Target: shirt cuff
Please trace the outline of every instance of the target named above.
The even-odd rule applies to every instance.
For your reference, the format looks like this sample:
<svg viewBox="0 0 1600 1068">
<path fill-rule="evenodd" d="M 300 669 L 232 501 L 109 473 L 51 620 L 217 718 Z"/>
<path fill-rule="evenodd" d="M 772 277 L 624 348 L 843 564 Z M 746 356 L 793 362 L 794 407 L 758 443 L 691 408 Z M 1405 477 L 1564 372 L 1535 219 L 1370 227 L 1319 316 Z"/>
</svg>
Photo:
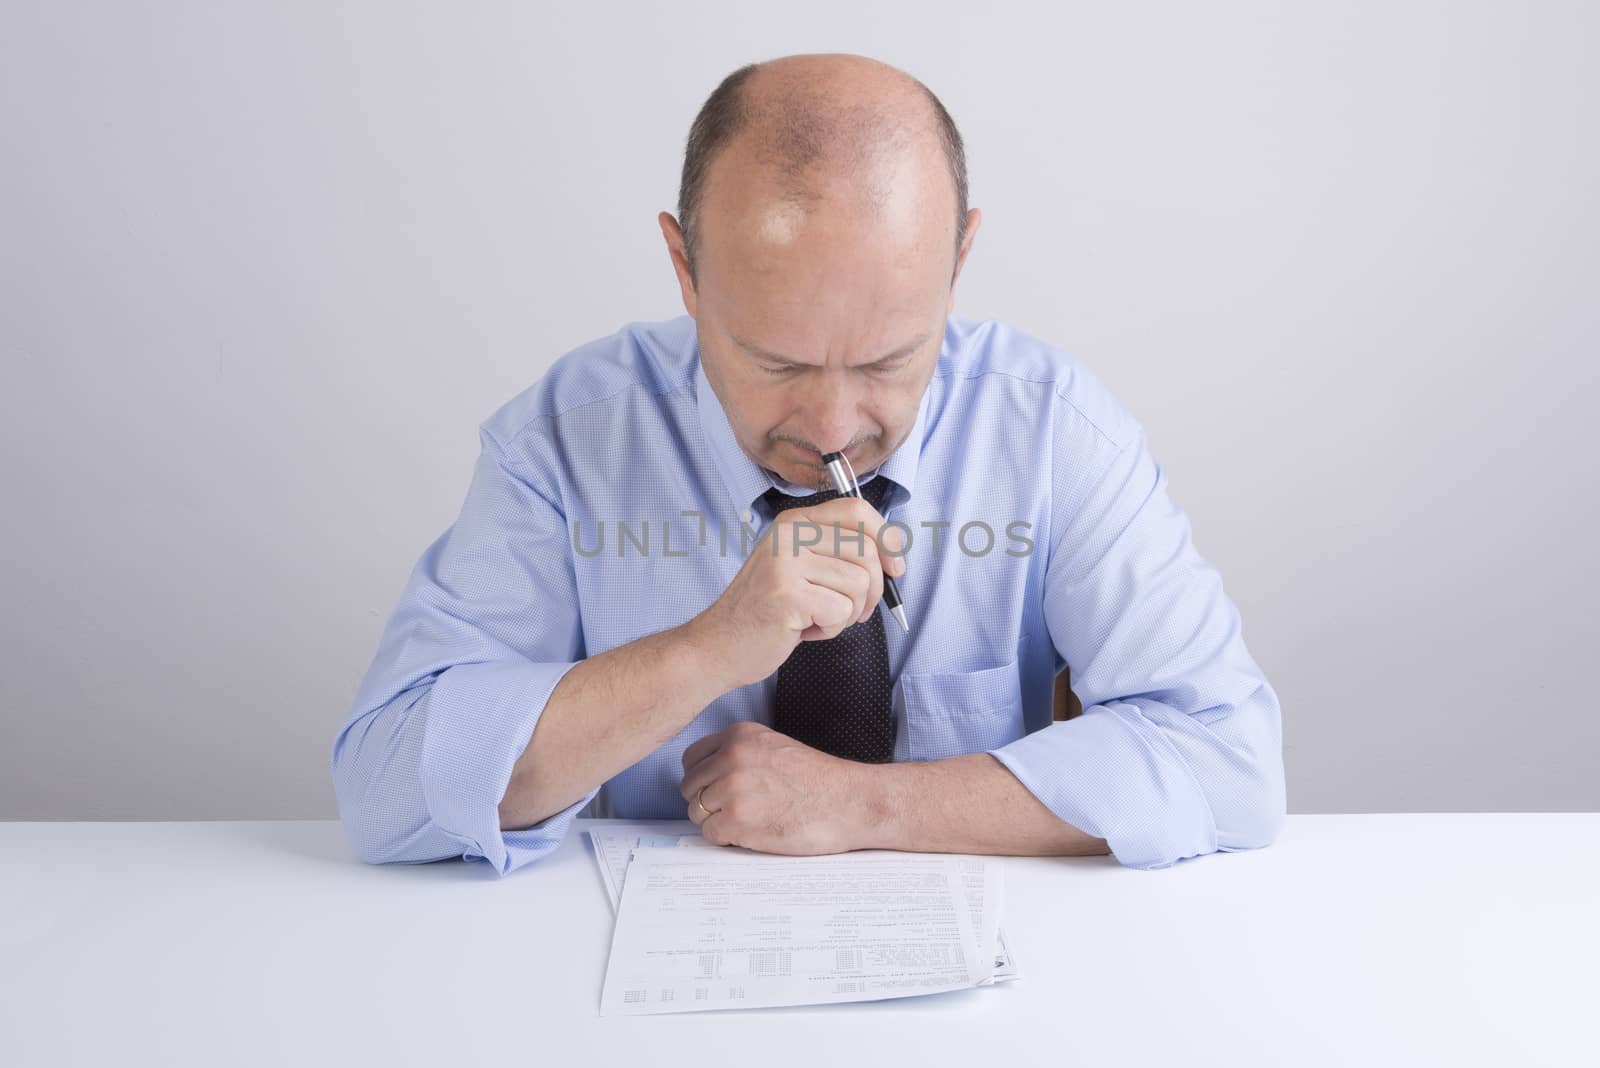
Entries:
<svg viewBox="0 0 1600 1068">
<path fill-rule="evenodd" d="M 456 665 L 438 675 L 432 685 L 418 768 L 424 801 L 432 824 L 462 844 L 464 860 L 484 860 L 501 876 L 556 850 L 577 814 L 597 792 L 598 788 L 567 808 L 530 827 L 501 832 L 498 810 L 516 763 L 525 750 L 546 705 L 558 682 L 576 663 L 498 662 Z"/>
<path fill-rule="evenodd" d="M 1104 839 L 1119 863 L 1136 868 L 1163 868 L 1185 858 L 1217 851 L 1217 833 L 1209 802 L 1181 756 L 1143 716 L 1136 699 L 1093 706 L 1074 719 L 1056 723 L 989 752 L 1013 773 L 1054 815 L 1087 834 Z"/>
</svg>

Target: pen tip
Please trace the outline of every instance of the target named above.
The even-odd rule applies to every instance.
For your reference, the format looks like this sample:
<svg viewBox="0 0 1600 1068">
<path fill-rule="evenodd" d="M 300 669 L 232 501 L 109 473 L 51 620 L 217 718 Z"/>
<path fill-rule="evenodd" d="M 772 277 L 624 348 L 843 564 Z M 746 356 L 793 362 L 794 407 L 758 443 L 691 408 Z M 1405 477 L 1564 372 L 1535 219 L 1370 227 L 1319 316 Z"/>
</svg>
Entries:
<svg viewBox="0 0 1600 1068">
<path fill-rule="evenodd" d="M 910 633 L 906 614 L 903 605 L 896 605 L 891 608 L 892 614 L 906 633 Z"/>
</svg>

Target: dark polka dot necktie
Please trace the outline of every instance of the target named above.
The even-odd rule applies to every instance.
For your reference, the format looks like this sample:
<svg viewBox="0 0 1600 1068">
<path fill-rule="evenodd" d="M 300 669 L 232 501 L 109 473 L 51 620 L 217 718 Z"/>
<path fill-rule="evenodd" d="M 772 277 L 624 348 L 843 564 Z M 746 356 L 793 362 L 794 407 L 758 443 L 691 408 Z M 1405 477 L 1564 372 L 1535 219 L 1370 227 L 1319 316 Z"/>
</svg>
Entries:
<svg viewBox="0 0 1600 1068">
<path fill-rule="evenodd" d="M 831 639 L 800 642 L 778 671 L 773 728 L 811 747 L 847 759 L 871 763 L 886 763 L 892 761 L 893 733 L 891 685 L 882 605 L 866 621 L 850 626 Z M 840 496 L 832 490 L 803 497 L 791 497 L 775 489 L 764 495 L 775 513 L 820 504 Z M 890 481 L 877 476 L 861 486 L 863 497 L 881 512 Z M 840 528 L 842 553 L 855 552 L 854 531 Z M 832 548 L 833 530 L 825 527 L 822 544 Z M 865 537 L 869 549 L 874 531 L 868 527 Z"/>
</svg>

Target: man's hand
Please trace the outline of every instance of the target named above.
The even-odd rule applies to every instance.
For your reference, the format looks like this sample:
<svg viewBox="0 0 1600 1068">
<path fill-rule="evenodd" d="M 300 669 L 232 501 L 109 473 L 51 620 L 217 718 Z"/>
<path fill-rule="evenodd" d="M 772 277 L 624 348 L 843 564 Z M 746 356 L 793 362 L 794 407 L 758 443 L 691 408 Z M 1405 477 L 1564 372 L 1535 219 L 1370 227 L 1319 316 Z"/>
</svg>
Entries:
<svg viewBox="0 0 1600 1068">
<path fill-rule="evenodd" d="M 899 577 L 903 572 L 903 533 L 897 526 L 884 529 L 885 519 L 869 503 L 858 498 L 836 498 L 814 507 L 789 509 L 777 516 L 721 596 L 688 624 L 707 656 L 715 661 L 723 689 L 729 690 L 764 680 L 780 667 L 800 641 L 830 639 L 850 625 L 869 618 L 881 599 L 884 573 Z M 884 542 L 874 540 L 881 529 Z"/>
<path fill-rule="evenodd" d="M 863 847 L 867 832 L 866 777 L 875 769 L 871 766 L 828 755 L 754 722 L 740 722 L 718 733 L 697 740 L 683 755 L 685 774 L 680 792 L 688 804 L 688 815 L 709 842 L 719 845 L 736 845 L 767 853 L 794 855 L 832 854 Z"/>
</svg>

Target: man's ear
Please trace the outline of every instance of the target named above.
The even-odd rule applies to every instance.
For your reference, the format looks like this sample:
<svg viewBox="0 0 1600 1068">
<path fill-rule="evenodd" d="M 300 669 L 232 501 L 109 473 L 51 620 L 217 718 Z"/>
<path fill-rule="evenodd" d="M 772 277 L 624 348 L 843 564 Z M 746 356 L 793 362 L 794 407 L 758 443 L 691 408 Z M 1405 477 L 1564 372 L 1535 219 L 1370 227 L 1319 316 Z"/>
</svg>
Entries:
<svg viewBox="0 0 1600 1068">
<path fill-rule="evenodd" d="M 967 218 L 967 227 L 960 250 L 951 282 L 951 292 L 946 315 L 953 313 L 955 300 L 954 287 L 970 251 L 982 220 L 981 211 L 975 208 L 969 211 Z"/>
<path fill-rule="evenodd" d="M 681 297 L 687 314 L 692 318 L 696 317 L 696 295 L 693 277 L 690 271 L 683 236 L 677 220 L 669 212 L 661 212 L 657 217 L 680 288 Z"/>
</svg>

